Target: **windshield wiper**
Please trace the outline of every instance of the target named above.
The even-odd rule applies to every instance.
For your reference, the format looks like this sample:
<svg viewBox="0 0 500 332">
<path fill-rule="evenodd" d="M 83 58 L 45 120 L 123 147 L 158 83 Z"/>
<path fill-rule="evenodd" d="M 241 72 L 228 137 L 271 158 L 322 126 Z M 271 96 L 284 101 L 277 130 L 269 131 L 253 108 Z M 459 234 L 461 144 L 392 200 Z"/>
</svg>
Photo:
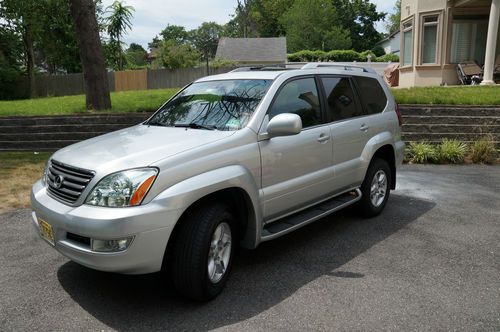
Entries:
<svg viewBox="0 0 500 332">
<path fill-rule="evenodd" d="M 215 130 L 217 130 L 217 126 L 213 125 L 205 125 L 193 122 L 186 124 L 174 124 L 174 127 L 182 127 L 196 129 Z"/>
</svg>

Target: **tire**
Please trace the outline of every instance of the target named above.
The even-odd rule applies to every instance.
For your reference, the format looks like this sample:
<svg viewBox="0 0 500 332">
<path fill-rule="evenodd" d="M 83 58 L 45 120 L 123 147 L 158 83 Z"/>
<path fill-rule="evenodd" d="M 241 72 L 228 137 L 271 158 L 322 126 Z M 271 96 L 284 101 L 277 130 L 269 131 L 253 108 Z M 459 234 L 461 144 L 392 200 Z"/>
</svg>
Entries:
<svg viewBox="0 0 500 332">
<path fill-rule="evenodd" d="M 391 172 L 388 162 L 382 159 L 374 158 L 370 164 L 363 182 L 360 189 L 362 193 L 362 197 L 358 205 L 361 215 L 368 218 L 378 216 L 383 210 L 389 197 L 392 178 L 391 177 Z M 374 187 L 372 192 L 372 185 L 378 185 L 378 187 Z M 378 179 L 375 184 L 375 176 Z M 380 196 L 383 192 L 383 196 Z"/>
<path fill-rule="evenodd" d="M 208 301 L 214 298 L 223 290 L 230 271 L 234 249 L 234 242 L 236 238 L 235 228 L 236 222 L 228 206 L 215 202 L 192 208 L 181 221 L 180 227 L 174 240 L 171 266 L 170 271 L 175 289 L 182 295 L 188 298 L 199 301 Z M 218 242 L 219 246 L 215 245 L 214 236 L 225 234 Z M 208 263 L 212 261 L 211 270 Z M 213 234 L 220 230 L 219 234 Z M 229 239 L 226 235 L 229 231 Z M 228 264 L 220 264 L 225 262 Z"/>
</svg>

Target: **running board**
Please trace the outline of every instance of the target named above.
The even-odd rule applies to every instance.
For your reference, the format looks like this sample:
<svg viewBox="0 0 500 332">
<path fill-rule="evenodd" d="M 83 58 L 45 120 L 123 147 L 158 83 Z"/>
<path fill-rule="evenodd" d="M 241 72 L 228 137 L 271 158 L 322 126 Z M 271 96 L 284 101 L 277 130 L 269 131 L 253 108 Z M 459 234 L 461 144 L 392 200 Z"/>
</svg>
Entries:
<svg viewBox="0 0 500 332">
<path fill-rule="evenodd" d="M 299 212 L 283 218 L 264 226 L 261 239 L 262 242 L 271 240 L 286 234 L 313 222 L 354 203 L 360 200 L 362 195 L 360 190 L 357 189 L 340 195 L 308 208 Z"/>
</svg>

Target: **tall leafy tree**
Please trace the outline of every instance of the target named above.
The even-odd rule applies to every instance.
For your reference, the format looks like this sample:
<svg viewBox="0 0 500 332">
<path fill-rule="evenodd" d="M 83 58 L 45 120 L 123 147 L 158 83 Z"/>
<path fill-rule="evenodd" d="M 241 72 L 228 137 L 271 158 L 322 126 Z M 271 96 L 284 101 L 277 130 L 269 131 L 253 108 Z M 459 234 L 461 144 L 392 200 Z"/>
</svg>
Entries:
<svg viewBox="0 0 500 332">
<path fill-rule="evenodd" d="M 124 5 L 124 2 L 119 1 L 115 1 L 113 4 L 107 7 L 106 11 L 108 15 L 106 19 L 107 27 L 107 31 L 110 37 L 110 41 L 113 45 L 116 50 L 116 62 L 118 70 L 123 70 L 124 64 L 123 58 L 122 37 L 126 32 L 132 28 L 131 20 L 133 16 L 134 7 L 130 6 Z"/>
<path fill-rule="evenodd" d="M 135 43 L 131 43 L 128 49 L 126 50 L 125 55 L 129 67 L 132 68 L 144 66 L 147 64 L 146 61 L 147 53 L 145 49 L 140 45 Z"/>
<path fill-rule="evenodd" d="M 371 48 L 380 40 L 381 36 L 375 27 L 376 22 L 385 19 L 386 13 L 376 11 L 376 5 L 367 0 L 332 0 L 332 3 L 338 13 L 343 13 L 338 17 L 340 25 L 350 32 L 350 37 L 352 41 L 352 47 L 357 51 L 363 51 Z"/>
<path fill-rule="evenodd" d="M 97 21 L 95 5 L 93 0 L 70 0 L 71 17 L 73 17 L 84 76 L 86 95 L 86 107 L 90 110 L 102 110 L 111 108 L 111 103 L 108 80 L 101 43 L 99 35 L 99 26 Z"/>
<path fill-rule="evenodd" d="M 399 31 L 400 27 L 401 15 L 401 0 L 397 0 L 393 8 L 393 13 L 388 16 L 388 19 L 385 25 L 386 31 L 390 34 L 396 31 Z"/>
<path fill-rule="evenodd" d="M 169 69 L 186 68 L 193 67 L 199 63 L 200 54 L 194 47 L 189 44 L 179 44 L 172 40 L 167 40 L 160 43 L 158 59 L 155 61 L 159 61 L 162 66 Z"/>
<path fill-rule="evenodd" d="M 223 31 L 223 27 L 215 22 L 203 22 L 200 27 L 190 32 L 191 36 L 191 40 L 194 45 L 198 51 L 202 54 L 203 59 L 206 63 L 207 71 L 208 73 L 209 67 L 209 60 L 214 58 L 217 48 L 219 39 Z"/>
<path fill-rule="evenodd" d="M 282 16 L 281 20 L 286 32 L 288 47 L 288 51 L 293 52 L 304 50 L 318 50 L 349 49 L 351 46 L 350 34 L 340 26 L 335 25 L 339 20 L 337 13 L 330 0 L 295 0 L 293 6 Z"/>
<path fill-rule="evenodd" d="M 178 44 L 182 44 L 188 41 L 190 36 L 189 35 L 189 34 L 183 26 L 173 25 L 168 24 L 160 33 L 160 35 L 163 39 L 164 40 L 172 40 L 174 41 Z"/>
</svg>

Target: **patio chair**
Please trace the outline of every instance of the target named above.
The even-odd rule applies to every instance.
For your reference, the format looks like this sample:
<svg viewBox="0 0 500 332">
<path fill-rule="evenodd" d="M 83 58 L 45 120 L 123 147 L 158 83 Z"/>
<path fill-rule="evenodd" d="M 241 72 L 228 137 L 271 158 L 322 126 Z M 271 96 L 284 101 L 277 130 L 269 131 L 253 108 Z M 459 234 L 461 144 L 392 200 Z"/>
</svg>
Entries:
<svg viewBox="0 0 500 332">
<path fill-rule="evenodd" d="M 481 68 L 478 64 L 473 61 L 468 62 L 460 63 L 457 66 L 457 71 L 458 77 L 462 85 L 477 85 L 482 81 L 483 77 L 483 72 Z"/>
</svg>

